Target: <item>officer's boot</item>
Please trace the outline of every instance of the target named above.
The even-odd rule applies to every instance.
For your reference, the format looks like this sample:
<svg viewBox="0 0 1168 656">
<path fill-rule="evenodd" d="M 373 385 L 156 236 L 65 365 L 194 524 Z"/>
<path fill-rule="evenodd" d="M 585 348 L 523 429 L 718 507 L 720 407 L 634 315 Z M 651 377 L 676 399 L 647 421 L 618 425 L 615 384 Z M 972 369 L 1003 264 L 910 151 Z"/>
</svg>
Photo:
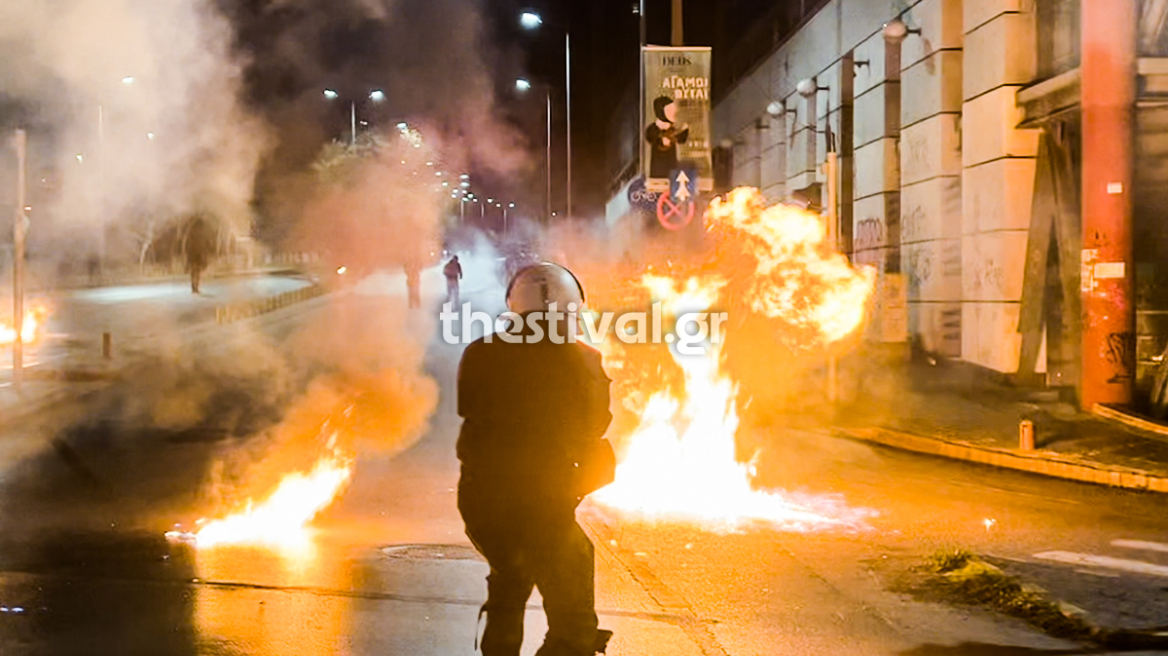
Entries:
<svg viewBox="0 0 1168 656">
<path fill-rule="evenodd" d="M 613 632 L 608 630 L 598 629 L 594 651 L 598 654 L 605 654 L 608 642 L 613 636 Z"/>
</svg>

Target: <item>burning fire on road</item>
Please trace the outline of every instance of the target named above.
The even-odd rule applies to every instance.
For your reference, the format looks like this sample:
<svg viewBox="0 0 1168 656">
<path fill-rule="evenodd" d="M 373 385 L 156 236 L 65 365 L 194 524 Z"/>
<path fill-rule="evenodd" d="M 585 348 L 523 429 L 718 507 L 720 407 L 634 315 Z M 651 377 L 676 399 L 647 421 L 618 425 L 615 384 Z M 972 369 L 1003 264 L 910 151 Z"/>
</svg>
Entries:
<svg viewBox="0 0 1168 656">
<path fill-rule="evenodd" d="M 168 539 L 191 542 L 200 548 L 234 544 L 260 545 L 282 548 L 299 548 L 309 541 L 309 523 L 344 493 L 352 477 L 355 459 L 339 443 L 342 428 L 329 420 L 321 428 L 321 436 L 327 436 L 322 455 L 309 470 L 284 473 L 271 491 L 259 502 L 249 498 L 242 507 L 217 519 L 198 519 L 194 532 L 177 530 L 166 533 Z M 351 407 L 342 414 L 342 419 L 348 418 Z"/>
<path fill-rule="evenodd" d="M 818 215 L 785 205 L 767 206 L 756 190 L 740 189 L 710 207 L 705 228 L 714 248 L 698 267 L 674 266 L 673 275 L 646 274 L 636 283 L 674 317 L 684 312 L 727 311 L 730 317 L 723 344 L 713 344 L 700 355 L 684 355 L 670 347 L 668 359 L 661 355 L 662 348 L 620 344 L 611 339 L 598 346 L 605 352 L 615 381 L 614 394 L 638 418 L 627 439 L 615 482 L 592 496 L 600 504 L 641 517 L 691 523 L 718 530 L 756 523 L 783 530 L 806 531 L 836 526 L 859 526 L 870 511 L 849 508 L 837 498 L 754 489 L 755 462 L 741 462 L 736 458 L 740 388 L 726 366 L 727 348 L 736 347 L 738 357 L 762 357 L 777 350 L 824 356 L 835 344 L 856 333 L 863 324 L 876 277 L 871 269 L 855 269 L 827 243 L 825 226 Z"/>
<path fill-rule="evenodd" d="M 43 306 L 36 306 L 25 311 L 21 331 L 22 343 L 29 344 L 35 342 L 43 331 L 44 325 L 49 313 L 48 308 Z M 0 322 L 0 345 L 10 345 L 16 342 L 17 333 L 13 323 Z"/>
</svg>

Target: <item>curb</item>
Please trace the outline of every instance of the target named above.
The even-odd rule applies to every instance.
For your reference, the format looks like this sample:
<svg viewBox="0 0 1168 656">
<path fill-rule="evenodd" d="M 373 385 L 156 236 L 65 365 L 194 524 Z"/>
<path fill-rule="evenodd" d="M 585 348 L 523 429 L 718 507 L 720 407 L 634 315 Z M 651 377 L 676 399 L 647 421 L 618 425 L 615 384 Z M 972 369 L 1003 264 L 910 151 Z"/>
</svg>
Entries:
<svg viewBox="0 0 1168 656">
<path fill-rule="evenodd" d="M 1163 425 L 1141 417 L 1137 415 L 1130 414 L 1113 407 L 1101 404 L 1095 404 L 1090 411 L 1096 416 L 1122 424 L 1128 427 L 1154 434 L 1159 439 L 1163 440 L 1168 437 L 1168 426 Z"/>
<path fill-rule="evenodd" d="M 1147 471 L 1070 458 L 1049 452 L 1027 452 L 953 442 L 880 428 L 835 428 L 830 431 L 838 436 L 859 441 L 878 444 L 892 448 L 981 464 L 1057 478 L 1132 490 L 1168 493 L 1168 477 L 1152 474 Z"/>
</svg>

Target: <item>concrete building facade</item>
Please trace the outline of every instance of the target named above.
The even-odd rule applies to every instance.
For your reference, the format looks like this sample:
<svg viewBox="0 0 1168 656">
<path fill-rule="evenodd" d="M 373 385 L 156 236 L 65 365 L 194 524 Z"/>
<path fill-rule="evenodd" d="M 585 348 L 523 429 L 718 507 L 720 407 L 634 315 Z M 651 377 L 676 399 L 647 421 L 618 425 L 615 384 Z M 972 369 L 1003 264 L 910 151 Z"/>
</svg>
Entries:
<svg viewBox="0 0 1168 656">
<path fill-rule="evenodd" d="M 1078 0 L 831 0 L 715 100 L 713 139 L 732 151 L 732 185 L 758 186 L 771 199 L 803 195 L 817 200 L 825 175 L 820 167 L 831 139 L 841 158 L 841 246 L 857 264 L 873 265 L 881 274 L 902 273 L 908 289 L 910 338 L 924 350 L 1007 374 L 1048 372 L 1048 364 L 1069 382 L 1074 376 L 1074 357 L 1049 354 L 1052 336 L 1064 340 L 1057 352 L 1067 352 L 1078 305 L 1067 299 L 1051 315 L 1049 287 L 1069 291 L 1078 266 L 1075 228 L 1061 230 L 1061 246 L 1048 248 L 1049 224 L 1035 220 L 1053 200 L 1034 195 L 1047 187 L 1038 176 L 1041 149 L 1060 178 L 1079 184 L 1074 139 L 1077 124 Z M 1168 145 L 1162 127 L 1168 115 L 1158 97 L 1161 42 L 1168 2 L 1145 0 L 1140 21 L 1141 44 L 1136 205 L 1136 232 L 1149 238 L 1135 255 L 1149 289 L 1163 270 L 1152 271 L 1167 250 L 1158 217 L 1162 198 L 1151 190 L 1168 188 L 1161 143 Z M 1063 223 L 1078 226 L 1078 207 L 1063 185 Z M 1044 265 L 1063 272 L 1063 286 L 1056 271 L 1048 281 Z M 1045 134 L 1051 140 L 1048 148 L 1039 149 Z M 1141 343 L 1142 351 L 1160 347 Z"/>
</svg>

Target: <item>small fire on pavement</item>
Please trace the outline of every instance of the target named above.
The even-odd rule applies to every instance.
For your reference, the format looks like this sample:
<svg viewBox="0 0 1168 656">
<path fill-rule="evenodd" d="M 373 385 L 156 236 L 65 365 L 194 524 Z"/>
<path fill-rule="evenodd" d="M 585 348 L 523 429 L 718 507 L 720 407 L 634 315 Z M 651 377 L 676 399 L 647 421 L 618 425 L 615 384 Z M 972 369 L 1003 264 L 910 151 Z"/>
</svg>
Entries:
<svg viewBox="0 0 1168 656">
<path fill-rule="evenodd" d="M 249 498 L 243 507 L 216 519 L 203 518 L 198 520 L 194 531 L 175 530 L 166 533 L 167 539 L 191 542 L 200 549 L 232 544 L 260 545 L 289 549 L 302 548 L 309 540 L 308 526 L 313 519 L 343 494 L 351 479 L 354 466 L 354 457 L 338 444 L 341 429 L 327 420 L 320 430 L 327 438 L 322 454 L 308 471 L 294 471 L 282 475 L 275 487 L 258 502 Z"/>
<path fill-rule="evenodd" d="M 723 202 L 715 201 L 706 216 L 707 240 L 713 242 L 713 252 L 697 267 L 673 266 L 670 276 L 648 273 L 633 281 L 672 318 L 687 312 L 726 311 L 729 316 L 721 344 L 711 344 L 703 355 L 682 355 L 672 346 L 666 359 L 657 347 L 620 344 L 611 337 L 600 345 L 614 381 L 614 394 L 638 418 L 624 445 L 615 482 L 591 496 L 601 504 L 636 516 L 695 524 L 721 531 L 754 522 L 782 530 L 807 531 L 835 526 L 858 527 L 872 511 L 850 508 L 836 497 L 754 489 L 755 464 L 736 459 L 736 436 L 739 426 L 739 385 L 726 369 L 726 349 L 732 345 L 754 358 L 784 345 L 825 359 L 833 345 L 856 333 L 863 324 L 876 277 L 872 269 L 856 269 L 827 242 L 824 223 L 818 215 L 785 205 L 767 206 L 758 191 L 739 188 Z"/>
<path fill-rule="evenodd" d="M 34 343 L 43 331 L 45 322 L 49 314 L 48 308 L 44 306 L 35 306 L 25 311 L 21 330 L 22 342 L 26 344 Z M 0 345 L 10 345 L 16 342 L 17 333 L 13 322 L 0 321 Z"/>
</svg>

